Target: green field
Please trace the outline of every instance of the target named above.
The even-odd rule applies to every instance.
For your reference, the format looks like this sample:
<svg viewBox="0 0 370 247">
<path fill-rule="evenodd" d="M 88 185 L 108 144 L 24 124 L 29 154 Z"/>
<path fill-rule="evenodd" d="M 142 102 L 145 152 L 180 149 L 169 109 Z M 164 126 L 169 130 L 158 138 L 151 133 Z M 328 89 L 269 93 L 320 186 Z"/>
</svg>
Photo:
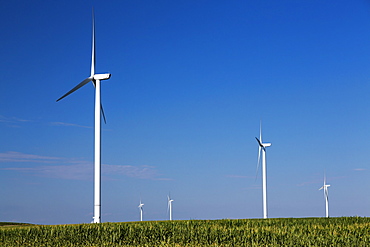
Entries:
<svg viewBox="0 0 370 247">
<path fill-rule="evenodd" d="M 12 226 L 0 226 L 0 246 L 104 246 L 213 246 L 370 246 L 370 218 L 356 217 L 343 217 L 339 218 L 292 218 L 232 220 L 199 220 L 177 221 L 160 221 L 117 223 L 85 224 L 75 225 L 58 225 L 52 226 L 40 225 L 26 226 L 22 225 Z"/>
</svg>

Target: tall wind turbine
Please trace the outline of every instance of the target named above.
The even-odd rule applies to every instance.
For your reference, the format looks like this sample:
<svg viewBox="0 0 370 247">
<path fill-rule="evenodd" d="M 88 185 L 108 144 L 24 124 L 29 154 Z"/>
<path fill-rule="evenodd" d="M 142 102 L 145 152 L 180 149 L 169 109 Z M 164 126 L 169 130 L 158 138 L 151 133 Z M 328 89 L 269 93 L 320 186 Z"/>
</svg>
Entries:
<svg viewBox="0 0 370 247">
<path fill-rule="evenodd" d="M 111 75 L 110 73 L 102 74 L 95 74 L 95 66 L 96 62 L 95 55 L 95 32 L 94 15 L 94 11 L 92 14 L 92 44 L 91 67 L 91 73 L 89 77 L 85 79 L 80 83 L 64 95 L 57 100 L 58 101 L 69 95 L 77 90 L 91 81 L 95 88 L 95 117 L 94 154 L 94 212 L 93 223 L 101 223 L 101 117 L 100 113 L 101 111 L 105 122 L 105 119 L 103 109 L 101 103 L 101 81 L 109 79 Z"/>
<path fill-rule="evenodd" d="M 266 170 L 266 147 L 270 147 L 271 145 L 271 143 L 263 143 L 262 140 L 262 124 L 260 124 L 260 135 L 259 139 L 256 137 L 259 147 L 258 152 L 257 173 L 258 172 L 260 163 L 260 158 L 262 154 L 262 178 L 263 196 L 263 217 L 265 220 L 268 216 L 267 203 L 267 189 Z"/>
<path fill-rule="evenodd" d="M 326 216 L 328 219 L 329 215 L 329 208 L 328 193 L 328 187 L 330 187 L 330 185 L 326 184 L 326 177 L 324 174 L 324 182 L 323 186 L 318 190 L 323 190 L 324 192 L 325 201 L 326 211 Z"/>
<path fill-rule="evenodd" d="M 168 197 L 168 206 L 167 210 L 169 210 L 169 218 L 171 222 L 172 220 L 172 202 L 175 200 L 171 199 L 170 195 L 166 196 Z"/>
<path fill-rule="evenodd" d="M 143 207 L 144 205 L 141 201 L 140 199 L 140 203 L 138 207 L 140 210 L 140 221 L 143 221 Z"/>
</svg>

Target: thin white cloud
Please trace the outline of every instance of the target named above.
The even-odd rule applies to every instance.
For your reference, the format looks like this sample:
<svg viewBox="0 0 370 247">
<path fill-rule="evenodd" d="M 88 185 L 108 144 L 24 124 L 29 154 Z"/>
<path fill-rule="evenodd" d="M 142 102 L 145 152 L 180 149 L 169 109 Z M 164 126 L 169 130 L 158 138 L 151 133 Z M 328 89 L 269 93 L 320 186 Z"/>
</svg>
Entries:
<svg viewBox="0 0 370 247">
<path fill-rule="evenodd" d="M 11 123 L 29 122 L 33 122 L 31 120 L 27 120 L 14 117 L 6 117 L 2 115 L 0 115 L 0 122 Z"/>
<path fill-rule="evenodd" d="M 251 176 L 239 175 L 226 175 L 226 177 L 231 178 L 251 178 Z"/>
<path fill-rule="evenodd" d="M 22 119 L 15 117 L 8 117 L 1 115 L 0 116 L 0 123 L 4 123 L 11 127 L 20 127 L 20 124 L 25 123 L 37 123 L 37 121 Z M 49 122 L 48 125 L 55 126 L 77 127 L 82 128 L 87 128 L 91 129 L 93 127 L 91 126 L 87 126 L 70 123 L 60 122 Z"/>
<path fill-rule="evenodd" d="M 301 183 L 296 185 L 299 186 L 299 187 L 313 184 L 317 184 L 321 182 L 322 181 L 317 180 L 314 180 L 305 182 Z"/>
<path fill-rule="evenodd" d="M 74 127 L 89 128 L 93 128 L 90 126 L 86 126 L 75 124 L 70 123 L 58 122 L 51 122 L 50 124 L 54 126 L 61 126 Z"/>
<path fill-rule="evenodd" d="M 30 120 L 22 119 L 14 117 L 8 117 L 1 115 L 0 116 L 0 123 L 3 123 L 5 126 L 13 128 L 20 128 L 23 124 L 28 123 L 28 124 L 33 122 L 35 121 Z"/>
<path fill-rule="evenodd" d="M 33 167 L 13 167 L 1 168 L 1 170 L 16 171 L 44 177 L 75 180 L 92 180 L 93 176 L 93 164 L 87 161 L 78 159 L 70 159 L 58 157 L 42 156 L 17 152 L 8 152 L 4 153 L 0 153 L 0 162 L 8 163 L 11 162 L 23 162 L 34 163 L 51 164 Z M 141 179 L 162 180 L 171 180 L 166 178 L 160 178 L 156 167 L 143 165 L 142 166 L 122 165 L 112 165 L 102 164 L 102 174 L 104 179 L 112 180 L 113 179 L 119 179 L 122 177 L 129 177 Z"/>
<path fill-rule="evenodd" d="M 29 173 L 33 175 L 50 178 L 54 178 L 72 180 L 92 180 L 93 176 L 93 163 L 80 163 L 82 164 L 66 165 L 57 165 L 30 167 L 19 167 L 3 168 L 0 170 L 19 171 L 17 172 Z M 155 167 L 141 166 L 119 165 L 106 165 L 102 164 L 102 171 L 103 179 L 110 180 L 116 180 L 122 177 L 131 177 L 141 179 L 148 179 L 157 180 L 158 173 Z"/>
<path fill-rule="evenodd" d="M 361 168 L 356 168 L 352 170 L 356 171 L 365 171 L 367 169 Z"/>
<path fill-rule="evenodd" d="M 153 166 L 141 166 L 121 165 L 103 165 L 102 170 L 104 173 L 108 174 L 123 175 L 131 177 L 139 178 L 144 179 L 149 179 L 153 178 L 157 176 L 157 172 Z"/>
<path fill-rule="evenodd" d="M 33 175 L 50 178 L 54 178 L 72 180 L 91 180 L 92 176 L 92 172 L 93 170 L 91 165 L 85 164 L 77 164 L 75 165 L 69 165 L 49 166 L 27 167 L 26 168 L 22 167 L 3 168 L 2 170 L 19 171 L 17 172 L 29 173 Z"/>
<path fill-rule="evenodd" d="M 253 186 L 249 186 L 242 189 L 245 190 L 257 190 L 258 188 L 258 190 L 262 188 L 262 186 L 260 185 L 251 185 Z"/>
<path fill-rule="evenodd" d="M 0 153 L 0 162 L 24 162 L 43 163 L 54 163 L 63 160 L 62 158 L 56 157 L 43 156 L 30 154 L 26 154 L 18 152 L 16 152 L 8 151 L 10 152 Z"/>
</svg>

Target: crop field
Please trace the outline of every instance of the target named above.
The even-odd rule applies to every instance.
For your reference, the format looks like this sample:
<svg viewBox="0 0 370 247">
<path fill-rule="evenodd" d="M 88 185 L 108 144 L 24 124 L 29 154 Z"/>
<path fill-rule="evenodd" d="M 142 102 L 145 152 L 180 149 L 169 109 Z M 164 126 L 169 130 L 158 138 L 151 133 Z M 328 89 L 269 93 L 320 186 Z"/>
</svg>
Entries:
<svg viewBox="0 0 370 247">
<path fill-rule="evenodd" d="M 199 220 L 177 221 L 152 221 L 144 222 L 112 223 L 46 226 L 42 225 L 32 225 L 0 226 L 0 246 L 120 246 L 238 246 L 370 246 L 370 218 L 356 217 L 342 217 L 340 218 L 290 218 L 268 219 L 224 220 Z"/>
</svg>

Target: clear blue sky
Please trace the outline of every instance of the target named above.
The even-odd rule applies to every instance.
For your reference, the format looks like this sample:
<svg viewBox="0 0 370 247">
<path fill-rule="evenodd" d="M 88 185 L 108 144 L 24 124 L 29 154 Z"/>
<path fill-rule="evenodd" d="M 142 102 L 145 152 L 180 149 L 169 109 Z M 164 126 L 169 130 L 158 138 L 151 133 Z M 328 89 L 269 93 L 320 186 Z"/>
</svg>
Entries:
<svg viewBox="0 0 370 247">
<path fill-rule="evenodd" d="M 0 220 L 45 224 L 88 223 L 93 219 L 93 163 L 94 89 L 91 83 L 59 102 L 55 101 L 90 74 L 91 26 L 91 8 L 95 7 L 97 72 L 111 72 L 112 78 L 102 83 L 102 98 L 107 120 L 102 131 L 102 222 L 139 221 L 139 200 L 144 201 L 144 220 L 167 220 L 167 193 L 173 197 L 173 219 L 262 218 L 261 172 L 255 181 L 258 145 L 254 137 L 258 136 L 260 119 L 263 126 L 263 140 L 273 143 L 267 151 L 268 181 L 268 204 L 270 217 L 317 217 L 325 215 L 325 202 L 321 188 L 325 170 L 327 177 L 331 216 L 370 216 L 370 163 L 370 1 L 271 0 L 261 1 L 23 1 L 1 1 L 0 30 L 0 65 L 1 71 L 0 112 Z"/>
</svg>

